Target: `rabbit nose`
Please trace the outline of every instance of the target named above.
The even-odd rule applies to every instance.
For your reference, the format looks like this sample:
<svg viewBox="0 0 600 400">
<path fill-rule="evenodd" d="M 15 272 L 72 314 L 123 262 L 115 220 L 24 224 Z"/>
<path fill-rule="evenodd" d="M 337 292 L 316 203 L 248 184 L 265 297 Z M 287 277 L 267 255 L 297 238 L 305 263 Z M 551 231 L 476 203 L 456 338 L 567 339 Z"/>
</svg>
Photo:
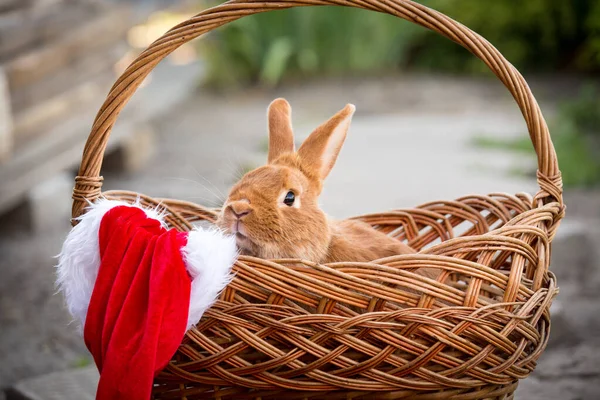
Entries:
<svg viewBox="0 0 600 400">
<path fill-rule="evenodd" d="M 252 210 L 248 201 L 241 200 L 243 201 L 237 201 L 230 203 L 229 208 L 234 215 L 235 215 L 237 219 L 240 219 L 245 216 L 249 214 Z"/>
<path fill-rule="evenodd" d="M 232 209 L 233 214 L 239 219 L 240 219 L 244 216 L 250 213 L 251 212 L 250 210 L 246 210 L 238 213 Z"/>
</svg>

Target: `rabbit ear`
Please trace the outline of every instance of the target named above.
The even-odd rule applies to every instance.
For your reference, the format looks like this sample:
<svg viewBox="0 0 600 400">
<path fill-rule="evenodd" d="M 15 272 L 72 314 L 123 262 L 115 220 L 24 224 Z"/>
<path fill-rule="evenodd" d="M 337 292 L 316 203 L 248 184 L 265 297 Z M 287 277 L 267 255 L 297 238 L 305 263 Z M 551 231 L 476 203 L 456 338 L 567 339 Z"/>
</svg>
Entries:
<svg viewBox="0 0 600 400">
<path fill-rule="evenodd" d="M 294 152 L 295 148 L 293 132 L 291 122 L 291 108 L 288 102 L 282 98 L 278 98 L 271 103 L 268 108 L 269 149 L 268 156 L 268 162 L 270 163 L 284 153 Z"/>
<path fill-rule="evenodd" d="M 349 104 L 327 121 L 318 127 L 304 142 L 298 151 L 300 157 L 305 168 L 311 171 L 322 180 L 325 179 L 333 167 L 343 144 L 353 115 L 355 111 L 355 105 Z"/>
</svg>

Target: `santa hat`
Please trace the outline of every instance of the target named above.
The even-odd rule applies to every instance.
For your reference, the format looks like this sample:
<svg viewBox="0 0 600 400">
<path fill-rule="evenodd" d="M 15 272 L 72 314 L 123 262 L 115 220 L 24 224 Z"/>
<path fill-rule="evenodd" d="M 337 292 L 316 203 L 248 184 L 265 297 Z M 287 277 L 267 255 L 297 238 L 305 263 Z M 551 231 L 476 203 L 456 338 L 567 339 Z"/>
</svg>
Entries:
<svg viewBox="0 0 600 400">
<path fill-rule="evenodd" d="M 139 202 L 132 204 L 120 201 L 99 199 L 79 218 L 79 222 L 68 235 L 64 243 L 57 268 L 57 284 L 65 297 L 68 308 L 83 332 L 85 342 L 101 374 L 96 399 L 150 399 L 153 379 L 167 364 L 177 349 L 186 331 L 197 323 L 231 279 L 230 271 L 237 255 L 234 237 L 223 235 L 219 230 L 197 228 L 189 232 L 179 232 L 166 226 L 163 213 L 156 209 L 142 208 Z"/>
</svg>

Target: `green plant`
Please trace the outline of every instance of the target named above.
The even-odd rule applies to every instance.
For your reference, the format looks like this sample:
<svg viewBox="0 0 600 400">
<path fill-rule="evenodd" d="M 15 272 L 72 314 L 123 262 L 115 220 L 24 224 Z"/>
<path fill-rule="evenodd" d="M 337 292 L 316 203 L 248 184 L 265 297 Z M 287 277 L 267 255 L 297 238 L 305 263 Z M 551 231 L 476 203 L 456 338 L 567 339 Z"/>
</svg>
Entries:
<svg viewBox="0 0 600 400">
<path fill-rule="evenodd" d="M 550 126 L 553 142 L 556 150 L 563 181 L 565 187 L 593 187 L 600 186 L 600 90 L 593 86 L 586 86 L 577 98 L 565 103 L 561 106 L 557 117 Z M 525 137 L 511 140 L 506 140 L 484 137 L 475 137 L 472 144 L 480 148 L 495 149 L 503 149 L 513 151 L 523 152 L 534 157 L 535 153 L 529 139 Z"/>
<path fill-rule="evenodd" d="M 529 154 L 534 154 L 534 150 L 531 142 L 528 137 L 521 137 L 510 140 L 506 140 L 485 136 L 477 136 L 472 139 L 472 145 L 479 148 L 486 149 L 498 149 L 514 151 Z"/>
<path fill-rule="evenodd" d="M 564 121 L 562 128 L 556 130 L 554 141 L 564 184 L 567 187 L 594 187 L 600 185 L 600 158 L 598 148 L 591 147 L 590 137 L 581 133 L 576 126 L 569 121 Z"/>
<path fill-rule="evenodd" d="M 73 361 L 72 366 L 75 368 L 84 368 L 90 365 L 91 363 L 91 361 L 89 357 L 87 356 L 81 356 L 79 357 Z"/>
<path fill-rule="evenodd" d="M 600 185 L 600 91 L 596 86 L 587 85 L 576 100 L 564 104 L 561 108 L 558 120 L 554 128 L 555 135 L 553 136 L 564 181 L 566 186 L 580 186 L 587 187 Z"/>
<path fill-rule="evenodd" d="M 409 41 L 416 32 L 425 32 L 422 28 L 388 15 L 341 7 L 303 7 L 255 15 L 243 18 L 215 31 L 204 40 L 199 42 L 208 66 L 208 84 L 219 88 L 236 87 L 259 83 L 268 86 L 276 85 L 286 76 L 306 76 L 318 74 L 334 75 L 364 72 L 394 71 L 403 61 Z"/>
<path fill-rule="evenodd" d="M 561 110 L 561 116 L 566 119 L 570 120 L 575 125 L 577 129 L 588 135 L 600 137 L 600 90 L 593 84 L 586 84 L 581 90 L 578 97 L 574 100 L 563 104 Z"/>
<path fill-rule="evenodd" d="M 525 1 L 505 0 L 484 1 L 478 0 L 425 0 L 427 5 L 459 21 L 484 37 L 500 50 L 507 59 L 520 69 L 538 71 L 572 70 L 579 71 L 596 71 L 600 69 L 600 2 L 593 0 L 571 0 L 567 1 L 545 0 L 529 0 Z M 429 32 L 413 40 L 411 49 L 414 65 L 420 68 L 480 73 L 489 71 L 484 64 L 461 47 L 453 45 L 448 40 L 433 32 Z"/>
<path fill-rule="evenodd" d="M 276 11 L 245 17 L 216 30 L 200 42 L 208 67 L 208 84 L 220 88 L 232 88 L 256 84 L 272 87 L 285 78 L 299 76 L 378 73 L 397 70 L 403 67 L 430 70 L 474 73 L 489 72 L 485 65 L 466 50 L 438 34 L 388 15 L 351 8 L 337 7 L 303 7 Z M 530 0 L 526 1 L 506 0 L 420 0 L 425 4 L 446 14 L 473 29 L 494 44 L 519 69 L 534 71 L 600 71 L 600 0 Z"/>
</svg>

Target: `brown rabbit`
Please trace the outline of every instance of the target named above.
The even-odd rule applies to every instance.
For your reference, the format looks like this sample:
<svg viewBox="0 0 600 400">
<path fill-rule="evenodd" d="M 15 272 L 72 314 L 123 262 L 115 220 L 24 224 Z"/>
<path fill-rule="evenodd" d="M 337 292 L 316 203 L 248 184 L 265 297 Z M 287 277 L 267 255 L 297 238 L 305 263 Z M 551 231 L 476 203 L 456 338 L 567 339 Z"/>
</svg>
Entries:
<svg viewBox="0 0 600 400">
<path fill-rule="evenodd" d="M 342 261 L 370 261 L 389 256 L 416 252 L 412 248 L 374 229 L 366 223 L 352 220 L 336 221 L 329 219 L 319 207 L 318 200 L 324 180 L 332 169 L 346 136 L 355 107 L 349 104 L 312 133 L 296 152 L 291 122 L 291 107 L 285 99 L 277 99 L 271 103 L 268 110 L 269 147 L 268 164 L 248 173 L 233 187 L 217 221 L 219 227 L 236 236 L 238 246 L 242 254 L 268 259 L 283 258 L 297 258 L 323 263 Z"/>
</svg>

